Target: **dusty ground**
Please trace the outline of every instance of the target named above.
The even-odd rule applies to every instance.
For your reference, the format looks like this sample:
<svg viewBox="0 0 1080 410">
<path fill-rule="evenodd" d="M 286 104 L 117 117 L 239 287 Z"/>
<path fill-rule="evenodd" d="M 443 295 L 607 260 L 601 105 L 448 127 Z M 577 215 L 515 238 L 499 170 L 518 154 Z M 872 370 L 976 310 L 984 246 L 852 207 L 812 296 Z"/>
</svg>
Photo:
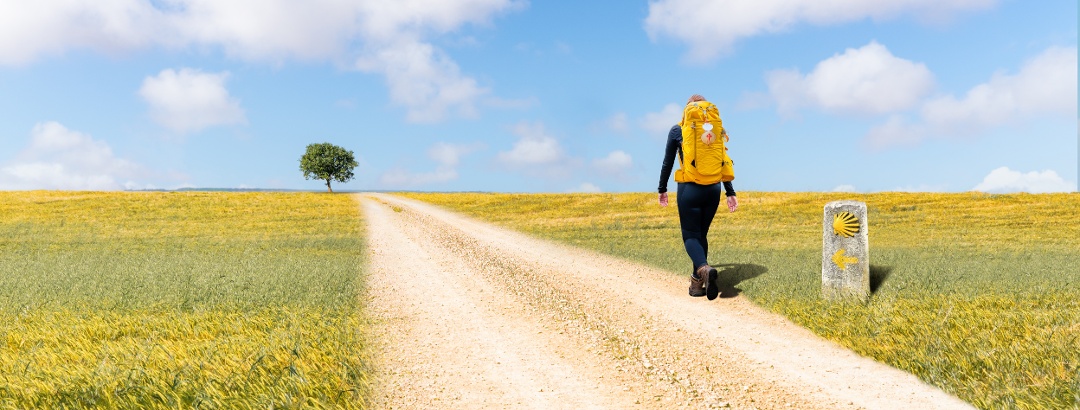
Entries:
<svg viewBox="0 0 1080 410">
<path fill-rule="evenodd" d="M 377 380 L 374 407 L 392 409 L 442 408 L 463 409 L 514 408 L 559 409 L 705 408 L 890 409 L 971 408 L 968 404 L 922 382 L 911 375 L 854 354 L 740 298 L 689 298 L 686 278 L 598 254 L 542 241 L 413 201 L 387 195 L 371 194 L 358 196 L 369 230 L 368 306 L 374 321 Z"/>
</svg>

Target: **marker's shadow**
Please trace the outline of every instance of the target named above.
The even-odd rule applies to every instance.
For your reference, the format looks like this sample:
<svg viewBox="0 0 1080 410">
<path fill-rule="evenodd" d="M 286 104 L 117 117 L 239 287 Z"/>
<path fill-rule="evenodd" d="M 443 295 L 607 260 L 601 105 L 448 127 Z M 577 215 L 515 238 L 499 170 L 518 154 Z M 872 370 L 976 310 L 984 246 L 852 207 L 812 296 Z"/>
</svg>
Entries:
<svg viewBox="0 0 1080 410">
<path fill-rule="evenodd" d="M 891 274 L 894 269 L 890 266 L 870 265 L 869 270 L 869 282 L 871 294 L 875 294 L 881 286 Z"/>
<path fill-rule="evenodd" d="M 768 272 L 768 268 L 760 265 L 752 264 L 726 264 L 712 266 L 718 270 L 718 275 L 715 283 L 716 287 L 710 287 L 708 297 L 710 300 L 714 299 L 718 296 L 722 298 L 732 298 L 738 295 L 742 290 L 735 286 L 746 280 L 754 278 Z"/>
</svg>

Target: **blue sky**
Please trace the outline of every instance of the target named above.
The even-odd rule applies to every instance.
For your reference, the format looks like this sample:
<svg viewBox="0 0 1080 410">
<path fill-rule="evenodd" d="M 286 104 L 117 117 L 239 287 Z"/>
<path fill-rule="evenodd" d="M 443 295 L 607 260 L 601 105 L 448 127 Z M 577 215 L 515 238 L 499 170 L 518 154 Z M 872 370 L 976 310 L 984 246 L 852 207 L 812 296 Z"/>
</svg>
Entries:
<svg viewBox="0 0 1080 410">
<path fill-rule="evenodd" d="M 666 134 L 689 95 L 699 93 L 720 106 L 740 191 L 924 191 L 1049 192 L 1076 191 L 1078 178 L 1077 5 L 1075 0 L 1020 1 L 1016 0 L 736 0 L 720 1 L 322 0 L 191 0 L 39 1 L 0 0 L 0 189 L 109 190 L 188 187 L 322 189 L 321 181 L 304 180 L 297 165 L 307 143 L 330 142 L 354 151 L 359 161 L 355 180 L 334 187 L 349 190 L 497 191 L 506 192 L 648 192 L 656 189 Z"/>
</svg>

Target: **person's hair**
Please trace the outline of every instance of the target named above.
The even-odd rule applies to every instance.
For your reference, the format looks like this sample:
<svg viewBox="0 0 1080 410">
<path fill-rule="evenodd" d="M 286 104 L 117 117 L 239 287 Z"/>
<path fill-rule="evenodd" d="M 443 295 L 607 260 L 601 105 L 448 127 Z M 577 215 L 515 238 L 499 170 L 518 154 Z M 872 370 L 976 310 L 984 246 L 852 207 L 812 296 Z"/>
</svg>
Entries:
<svg viewBox="0 0 1080 410">
<path fill-rule="evenodd" d="M 688 100 L 688 104 L 692 102 L 701 101 L 705 101 L 704 97 L 698 94 L 693 94 Z"/>
</svg>

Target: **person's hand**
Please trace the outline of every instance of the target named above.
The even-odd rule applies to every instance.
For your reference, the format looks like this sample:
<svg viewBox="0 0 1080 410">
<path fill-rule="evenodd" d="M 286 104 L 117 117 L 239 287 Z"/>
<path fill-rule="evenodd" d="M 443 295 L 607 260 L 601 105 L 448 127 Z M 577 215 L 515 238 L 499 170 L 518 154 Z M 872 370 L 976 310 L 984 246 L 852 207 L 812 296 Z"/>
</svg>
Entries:
<svg viewBox="0 0 1080 410">
<path fill-rule="evenodd" d="M 659 193 L 659 205 L 663 207 L 669 206 L 668 205 L 669 201 L 667 192 L 663 193 Z"/>
<path fill-rule="evenodd" d="M 736 196 L 727 196 L 727 205 L 730 212 L 735 212 L 738 206 L 738 202 L 736 198 Z"/>
</svg>

